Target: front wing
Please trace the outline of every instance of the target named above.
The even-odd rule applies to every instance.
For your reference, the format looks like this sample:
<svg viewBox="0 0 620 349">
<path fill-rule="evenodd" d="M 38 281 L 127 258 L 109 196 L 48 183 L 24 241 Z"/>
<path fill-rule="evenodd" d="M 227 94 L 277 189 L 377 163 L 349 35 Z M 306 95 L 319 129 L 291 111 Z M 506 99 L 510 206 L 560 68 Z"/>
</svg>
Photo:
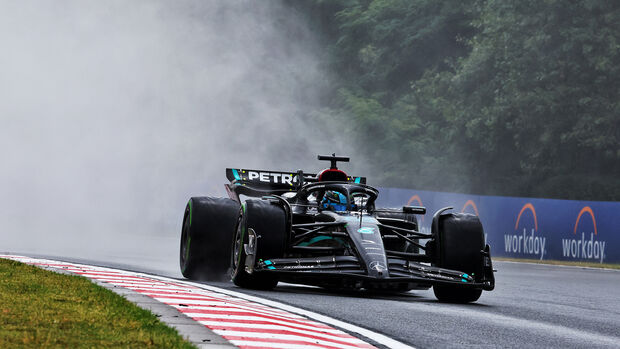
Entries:
<svg viewBox="0 0 620 349">
<path fill-rule="evenodd" d="M 493 271 L 490 256 L 485 255 L 484 276 L 469 275 L 459 271 L 439 268 L 424 264 L 400 259 L 388 258 L 388 272 L 381 277 L 375 277 L 369 276 L 365 268 L 361 267 L 357 258 L 353 256 L 336 256 L 309 258 L 289 258 L 271 259 L 257 262 L 254 268 L 249 268 L 248 272 L 257 273 L 269 273 L 276 274 L 281 281 L 335 288 L 378 289 L 427 289 L 434 285 L 451 285 L 466 288 L 482 289 L 489 291 L 494 289 Z"/>
</svg>

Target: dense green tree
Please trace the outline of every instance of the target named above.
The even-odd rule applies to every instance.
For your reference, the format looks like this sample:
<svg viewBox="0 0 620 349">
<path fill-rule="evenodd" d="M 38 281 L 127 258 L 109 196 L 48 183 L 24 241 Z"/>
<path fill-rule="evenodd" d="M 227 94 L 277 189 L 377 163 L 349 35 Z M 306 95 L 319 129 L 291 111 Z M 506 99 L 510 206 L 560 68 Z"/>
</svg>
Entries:
<svg viewBox="0 0 620 349">
<path fill-rule="evenodd" d="M 395 0 L 306 1 L 305 8 L 312 17 L 319 16 L 325 47 L 325 64 L 335 77 L 326 107 L 314 114 L 319 120 L 352 125 L 347 131 L 347 138 L 356 139 L 369 162 L 386 170 L 374 174 L 382 185 L 413 186 L 423 189 L 473 192 L 482 194 L 536 196 L 584 199 L 620 200 L 620 49 L 620 2 L 600 0 L 476 0 L 467 1 Z M 370 133 L 375 142 L 367 142 Z"/>
<path fill-rule="evenodd" d="M 462 59 L 452 77 L 449 96 L 452 102 L 459 106 L 455 122 L 463 126 L 468 139 L 465 144 L 485 156 L 476 165 L 483 175 L 475 186 L 475 191 L 484 192 L 489 182 L 497 182 L 491 192 L 500 191 L 502 186 L 510 193 L 526 195 L 546 195 L 575 198 L 592 196 L 590 187 L 608 182 L 595 197 L 612 199 L 620 197 L 618 188 L 611 197 L 607 187 L 620 185 L 616 177 L 620 172 L 619 135 L 618 131 L 620 92 L 617 82 L 620 77 L 620 68 L 611 62 L 620 62 L 620 3 L 605 1 L 490 1 L 482 2 L 479 20 L 474 22 L 480 32 L 470 40 L 472 51 Z M 497 181 L 496 174 L 512 180 L 508 184 Z"/>
<path fill-rule="evenodd" d="M 470 8 L 474 1 L 443 2 L 428 0 L 362 0 L 351 3 L 335 14 L 335 20 L 340 31 L 334 37 L 335 41 L 331 50 L 332 68 L 345 78 L 348 87 L 354 90 L 360 89 L 364 92 L 379 97 L 383 103 L 392 102 L 399 94 L 408 90 L 411 82 L 419 77 L 428 69 L 447 67 L 450 61 L 466 53 L 467 49 L 464 39 L 470 36 L 475 28 L 469 24 L 473 18 Z"/>
</svg>

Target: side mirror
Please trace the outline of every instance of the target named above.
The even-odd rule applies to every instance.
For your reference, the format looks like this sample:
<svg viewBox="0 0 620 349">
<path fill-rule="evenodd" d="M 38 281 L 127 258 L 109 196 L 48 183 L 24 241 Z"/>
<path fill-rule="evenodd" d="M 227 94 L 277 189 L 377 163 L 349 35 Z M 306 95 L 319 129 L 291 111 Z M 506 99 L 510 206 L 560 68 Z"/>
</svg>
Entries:
<svg viewBox="0 0 620 349">
<path fill-rule="evenodd" d="M 426 208 L 421 206 L 403 206 L 403 212 L 406 213 L 420 214 L 422 215 L 426 213 Z"/>
</svg>

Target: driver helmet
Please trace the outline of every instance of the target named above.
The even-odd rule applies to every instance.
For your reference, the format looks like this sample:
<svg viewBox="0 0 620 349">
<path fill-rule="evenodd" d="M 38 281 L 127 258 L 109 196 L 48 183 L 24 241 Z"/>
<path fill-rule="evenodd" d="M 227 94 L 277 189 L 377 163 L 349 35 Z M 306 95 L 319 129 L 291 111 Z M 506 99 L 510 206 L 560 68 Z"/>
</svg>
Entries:
<svg viewBox="0 0 620 349">
<path fill-rule="evenodd" d="M 334 191 L 329 190 L 325 192 L 321 204 L 322 209 L 327 209 L 335 211 L 347 211 L 347 201 L 346 196 L 341 193 Z"/>
</svg>

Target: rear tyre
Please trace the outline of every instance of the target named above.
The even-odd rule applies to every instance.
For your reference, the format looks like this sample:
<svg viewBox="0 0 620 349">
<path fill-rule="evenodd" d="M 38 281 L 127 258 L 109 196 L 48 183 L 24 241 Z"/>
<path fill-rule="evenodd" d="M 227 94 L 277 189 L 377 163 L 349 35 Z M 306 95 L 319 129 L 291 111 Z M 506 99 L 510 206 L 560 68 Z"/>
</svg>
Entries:
<svg viewBox="0 0 620 349">
<path fill-rule="evenodd" d="M 246 200 L 240 211 L 231 255 L 232 265 L 232 279 L 235 285 L 243 288 L 260 289 L 272 289 L 277 285 L 278 281 L 274 275 L 267 273 L 248 273 L 246 269 L 246 253 L 244 245 L 248 243 L 248 230 L 253 229 L 257 237 L 256 261 L 283 257 L 285 252 L 287 235 L 287 217 L 284 209 L 280 206 L 272 203 L 268 200 Z"/>
<path fill-rule="evenodd" d="M 461 271 L 470 275 L 476 279 L 483 276 L 483 256 L 481 252 L 484 248 L 484 232 L 479 219 L 476 215 L 458 213 L 460 214 L 445 214 L 438 217 L 437 231 L 433 233 L 435 240 L 435 258 L 434 265 L 443 268 Z M 465 303 L 474 302 L 479 299 L 482 290 L 449 285 L 437 285 L 433 287 L 435 295 L 440 302 Z"/>
<path fill-rule="evenodd" d="M 189 200 L 185 210 L 181 235 L 180 250 L 180 266 L 183 276 L 190 279 L 217 281 L 226 279 L 230 263 L 230 246 L 234 233 L 240 204 L 228 198 L 202 197 L 194 197 Z"/>
</svg>

